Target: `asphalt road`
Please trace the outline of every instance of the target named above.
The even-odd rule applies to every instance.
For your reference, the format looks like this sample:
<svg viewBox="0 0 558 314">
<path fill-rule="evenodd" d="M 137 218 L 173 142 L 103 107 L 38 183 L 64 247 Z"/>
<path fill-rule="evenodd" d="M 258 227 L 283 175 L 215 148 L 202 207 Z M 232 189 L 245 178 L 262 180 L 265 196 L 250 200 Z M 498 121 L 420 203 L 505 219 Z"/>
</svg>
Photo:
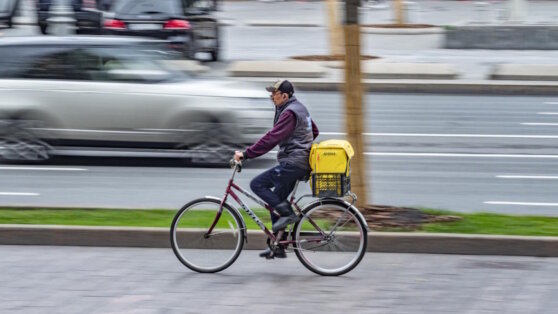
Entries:
<svg viewBox="0 0 558 314">
<path fill-rule="evenodd" d="M 287 259 L 266 261 L 259 258 L 256 251 L 244 251 L 234 265 L 219 274 L 197 274 L 182 266 L 169 249 L 65 247 L 0 246 L 1 287 L 0 312 L 7 313 L 267 313 L 299 312 L 304 313 L 483 313 L 536 314 L 553 313 L 558 305 L 556 272 L 558 268 L 558 258 L 396 254 L 367 254 L 359 266 L 351 272 L 341 277 L 321 277 L 306 270 L 292 254 Z"/>
<path fill-rule="evenodd" d="M 555 192 L 558 188 L 558 138 L 555 112 L 558 105 L 558 100 L 551 97 L 429 95 L 403 95 L 369 94 L 366 98 L 366 148 L 368 187 L 373 203 L 454 210 L 466 212 L 479 211 L 519 214 L 537 214 L 557 216 L 558 199 Z M 176 209 L 191 199 L 206 195 L 221 196 L 231 172 L 225 168 L 188 168 L 178 161 L 117 159 L 106 160 L 62 159 L 43 165 L 0 165 L 0 205 L 45 206 L 85 206 L 137 208 L 161 208 Z M 335 93 L 300 92 L 299 96 L 308 106 L 321 131 L 320 139 L 343 137 L 343 115 L 341 94 Z M 245 170 L 237 177 L 240 184 L 247 189 L 250 179 L 274 163 L 274 155 L 270 154 L 258 160 L 247 162 Z M 309 192 L 308 184 L 302 184 L 302 193 Z"/>
<path fill-rule="evenodd" d="M 558 142 L 558 98 L 552 97 L 367 94 L 365 102 L 367 176 L 372 203 L 404 206 L 425 207 L 463 211 L 486 211 L 506 213 L 558 215 L 558 198 L 555 194 L 558 177 L 556 162 Z M 228 169 L 185 168 L 179 163 L 123 159 L 105 160 L 72 160 L 64 159 L 45 165 L 46 169 L 8 165 L 0 168 L 0 205 L 132 207 L 176 209 L 189 200 L 202 195 L 222 195 L 229 173 Z M 323 27 L 248 27 L 246 21 L 272 19 L 260 12 L 288 9 L 278 3 L 274 4 L 251 3 L 246 5 L 227 3 L 227 11 L 218 13 L 235 26 L 225 27 L 224 57 L 229 60 L 266 58 L 278 59 L 297 54 L 327 53 L 327 39 Z M 343 99 L 340 93 L 296 93 L 309 108 L 322 133 L 319 139 L 343 137 L 344 124 Z M 251 178 L 274 163 L 272 153 L 262 160 L 248 163 L 245 172 L 238 177 L 240 184 L 247 187 Z M 495 58 L 553 58 L 553 52 L 489 54 Z M 38 27 L 21 25 L 13 29 L 0 30 L 3 36 L 26 36 L 38 33 Z M 419 57 L 408 52 L 400 52 L 402 58 L 421 58 L 443 60 L 445 51 L 426 51 Z M 297 9 L 291 20 L 301 19 L 311 11 L 312 4 L 296 3 Z M 451 51 L 452 58 L 470 57 L 487 52 L 479 51 Z M 433 2 L 427 5 L 432 14 L 440 4 Z M 218 72 L 225 63 L 210 64 Z M 310 191 L 304 183 L 304 192 Z"/>
</svg>

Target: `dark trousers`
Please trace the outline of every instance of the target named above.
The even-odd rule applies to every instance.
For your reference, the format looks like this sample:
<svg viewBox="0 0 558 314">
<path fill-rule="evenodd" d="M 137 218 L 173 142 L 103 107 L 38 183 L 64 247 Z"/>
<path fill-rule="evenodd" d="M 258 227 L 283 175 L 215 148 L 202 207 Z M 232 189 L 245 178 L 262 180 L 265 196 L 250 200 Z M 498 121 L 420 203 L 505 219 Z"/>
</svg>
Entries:
<svg viewBox="0 0 558 314">
<path fill-rule="evenodd" d="M 308 170 L 303 169 L 287 164 L 283 164 L 272 168 L 264 172 L 257 176 L 251 181 L 250 186 L 253 192 L 272 207 L 274 207 L 278 204 L 287 199 L 289 195 L 293 190 L 297 180 L 301 179 L 308 174 Z M 271 213 L 271 219 L 273 224 L 279 218 Z"/>
</svg>

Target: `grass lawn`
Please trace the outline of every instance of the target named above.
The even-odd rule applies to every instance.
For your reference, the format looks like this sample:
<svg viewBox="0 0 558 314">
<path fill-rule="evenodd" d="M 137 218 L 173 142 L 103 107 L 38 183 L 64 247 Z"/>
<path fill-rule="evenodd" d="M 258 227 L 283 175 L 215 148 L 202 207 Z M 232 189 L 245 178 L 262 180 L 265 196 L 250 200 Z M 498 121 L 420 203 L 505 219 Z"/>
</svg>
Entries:
<svg viewBox="0 0 558 314">
<path fill-rule="evenodd" d="M 505 215 L 485 213 L 462 214 L 458 214 L 451 212 L 445 212 L 424 210 L 425 212 L 433 214 L 449 214 L 463 217 L 462 221 L 439 223 L 432 223 L 424 225 L 422 231 L 426 232 L 447 233 L 484 234 L 515 235 L 536 236 L 558 236 L 558 217 L 526 216 Z"/>
<path fill-rule="evenodd" d="M 102 209 L 26 209 L 0 208 L 0 224 L 34 224 L 99 226 L 158 227 L 169 228 L 174 215 L 176 211 L 168 210 L 124 210 Z M 432 223 L 424 225 L 420 232 L 441 233 L 491 234 L 508 235 L 549 236 L 558 236 L 558 217 L 517 216 L 481 213 L 466 214 L 425 210 L 429 214 L 453 215 L 463 217 L 461 221 L 454 222 Z M 265 209 L 256 210 L 257 215 L 270 227 L 269 214 Z M 249 229 L 259 229 L 249 217 L 244 216 L 246 222 Z M 206 214 L 202 212 L 200 219 Z M 196 227 L 194 222 L 192 227 Z"/>
<path fill-rule="evenodd" d="M 25 209 L 0 208 L 0 224 L 21 224 L 64 225 L 101 226 L 149 227 L 166 227 L 170 228 L 171 223 L 176 211 L 170 210 L 133 210 L 111 209 L 43 209 L 39 208 Z M 268 210 L 256 210 L 256 213 L 264 223 L 270 222 Z M 249 229 L 257 229 L 257 226 L 247 215 L 243 214 L 244 218 Z M 209 213 L 197 212 L 200 219 L 211 214 Z M 195 227 L 197 217 L 193 217 L 192 227 Z"/>
</svg>

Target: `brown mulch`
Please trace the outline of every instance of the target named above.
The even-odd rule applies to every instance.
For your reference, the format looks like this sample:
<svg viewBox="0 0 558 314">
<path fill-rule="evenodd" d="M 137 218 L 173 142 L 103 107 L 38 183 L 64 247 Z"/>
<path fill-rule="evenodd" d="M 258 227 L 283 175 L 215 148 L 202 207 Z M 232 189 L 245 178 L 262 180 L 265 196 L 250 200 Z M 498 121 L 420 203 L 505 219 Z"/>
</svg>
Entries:
<svg viewBox="0 0 558 314">
<path fill-rule="evenodd" d="M 364 24 L 359 26 L 363 27 L 367 27 L 384 28 L 409 28 L 413 29 L 422 28 L 431 28 L 436 27 L 435 25 L 423 24 Z"/>
<path fill-rule="evenodd" d="M 359 209 L 364 216 L 370 228 L 374 230 L 396 229 L 413 230 L 419 230 L 423 224 L 435 222 L 451 222 L 461 220 L 462 217 L 446 215 L 434 215 L 426 214 L 414 208 L 399 207 L 380 205 L 367 205 Z"/>
<path fill-rule="evenodd" d="M 345 55 L 304 55 L 302 56 L 295 56 L 289 58 L 296 60 L 309 61 L 344 61 L 345 59 Z M 371 60 L 379 58 L 378 56 L 361 55 L 361 60 Z"/>
</svg>

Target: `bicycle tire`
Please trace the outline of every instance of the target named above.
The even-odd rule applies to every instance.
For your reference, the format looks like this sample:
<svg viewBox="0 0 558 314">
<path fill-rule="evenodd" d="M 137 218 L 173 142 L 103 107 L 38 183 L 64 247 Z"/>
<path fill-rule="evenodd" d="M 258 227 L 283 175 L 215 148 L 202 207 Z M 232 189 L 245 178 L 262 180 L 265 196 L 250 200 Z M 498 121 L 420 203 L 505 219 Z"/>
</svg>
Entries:
<svg viewBox="0 0 558 314">
<path fill-rule="evenodd" d="M 221 215 L 216 226 L 212 232 L 212 236 L 206 236 L 206 232 L 212 225 L 220 206 L 220 199 L 206 197 L 191 201 L 182 207 L 176 214 L 172 222 L 170 232 L 171 247 L 174 253 L 181 263 L 190 269 L 202 273 L 213 273 L 221 271 L 232 265 L 241 253 L 245 238 L 244 222 L 234 209 L 227 204 L 223 204 Z M 215 213 L 215 215 L 208 214 L 210 212 Z"/>
<path fill-rule="evenodd" d="M 363 258 L 367 247 L 367 224 L 358 213 L 356 208 L 338 199 L 325 199 L 310 204 L 302 210 L 303 215 L 293 228 L 293 246 L 297 257 L 306 268 L 315 273 L 325 276 L 336 276 L 344 274 L 355 268 Z M 320 229 L 319 231 L 310 221 L 316 223 Z M 322 234 L 330 234 L 329 240 Z M 332 228 L 337 225 L 334 231 Z"/>
</svg>

